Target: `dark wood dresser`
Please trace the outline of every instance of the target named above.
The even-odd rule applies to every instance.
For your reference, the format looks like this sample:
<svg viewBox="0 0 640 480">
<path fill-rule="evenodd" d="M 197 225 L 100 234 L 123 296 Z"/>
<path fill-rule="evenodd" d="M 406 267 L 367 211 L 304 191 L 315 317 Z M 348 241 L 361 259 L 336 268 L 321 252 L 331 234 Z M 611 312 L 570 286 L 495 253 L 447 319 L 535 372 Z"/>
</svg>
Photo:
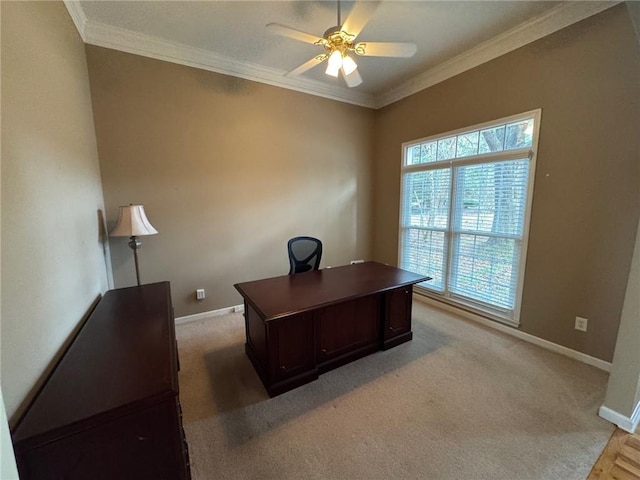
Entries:
<svg viewBox="0 0 640 480">
<path fill-rule="evenodd" d="M 188 451 L 181 422 L 181 409 L 178 394 L 178 358 L 169 281 L 114 290 L 106 292 L 12 433 L 17 462 L 21 480 L 39 479 L 92 480 L 181 480 L 190 478 Z"/>
</svg>

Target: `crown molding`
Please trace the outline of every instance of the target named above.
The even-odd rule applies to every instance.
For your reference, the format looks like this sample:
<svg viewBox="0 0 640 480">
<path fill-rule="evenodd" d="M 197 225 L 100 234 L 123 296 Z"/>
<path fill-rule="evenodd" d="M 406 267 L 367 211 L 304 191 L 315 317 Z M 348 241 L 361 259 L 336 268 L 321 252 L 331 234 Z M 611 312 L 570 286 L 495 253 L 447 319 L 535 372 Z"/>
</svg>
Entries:
<svg viewBox="0 0 640 480">
<path fill-rule="evenodd" d="M 503 33 L 463 53 L 428 70 L 408 81 L 378 96 L 374 108 L 378 109 L 400 100 L 459 74 L 542 38 L 566 27 L 603 11 L 621 2 L 617 1 L 571 1 L 559 5 L 542 14 Z"/>
<path fill-rule="evenodd" d="M 87 22 L 87 18 L 78 0 L 63 0 L 68 12 L 69 13 L 74 24 L 83 41 L 86 42 L 85 31 L 86 24 Z"/>
<path fill-rule="evenodd" d="M 299 77 L 285 77 L 285 71 L 240 61 L 206 50 L 115 27 L 99 22 L 87 21 L 85 25 L 85 43 L 170 62 L 254 81 L 348 103 L 371 108 L 374 104 L 374 97 L 367 93 L 342 87 L 335 87 L 320 82 Z"/>
<path fill-rule="evenodd" d="M 78 0 L 63 0 L 77 29 L 85 43 L 210 71 L 360 106 L 378 109 L 400 100 L 546 36 L 579 21 L 601 12 L 621 2 L 617 1 L 571 1 L 563 3 L 538 16 L 511 29 L 504 33 L 426 71 L 392 89 L 375 96 L 360 90 L 334 86 L 301 77 L 286 77 L 284 71 L 250 63 L 243 62 L 202 49 L 182 44 L 88 20 Z"/>
</svg>

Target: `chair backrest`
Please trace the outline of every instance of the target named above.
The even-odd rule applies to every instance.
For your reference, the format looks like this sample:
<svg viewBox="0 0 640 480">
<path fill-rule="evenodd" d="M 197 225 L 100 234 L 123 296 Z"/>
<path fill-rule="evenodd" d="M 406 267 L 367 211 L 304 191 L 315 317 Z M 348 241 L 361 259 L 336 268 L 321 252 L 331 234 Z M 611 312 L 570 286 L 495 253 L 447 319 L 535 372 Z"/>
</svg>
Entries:
<svg viewBox="0 0 640 480">
<path fill-rule="evenodd" d="M 288 253 L 290 265 L 290 269 L 289 274 L 300 273 L 313 270 L 318 270 L 322 254 L 322 242 L 315 238 L 306 236 L 294 237 L 288 241 Z"/>
</svg>

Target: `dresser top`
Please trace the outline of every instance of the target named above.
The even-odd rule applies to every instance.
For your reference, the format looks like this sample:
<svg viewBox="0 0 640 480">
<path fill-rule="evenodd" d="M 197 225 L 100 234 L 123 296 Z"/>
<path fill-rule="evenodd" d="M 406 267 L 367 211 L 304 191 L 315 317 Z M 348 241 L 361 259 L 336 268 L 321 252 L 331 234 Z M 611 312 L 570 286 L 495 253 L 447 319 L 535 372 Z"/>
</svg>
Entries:
<svg viewBox="0 0 640 480">
<path fill-rule="evenodd" d="M 13 433 L 14 443 L 39 435 L 50 433 L 74 425 L 86 426 L 133 411 L 140 406 L 167 396 L 176 395 L 178 391 L 174 325 L 169 281 L 108 291 L 84 324 Z"/>
</svg>

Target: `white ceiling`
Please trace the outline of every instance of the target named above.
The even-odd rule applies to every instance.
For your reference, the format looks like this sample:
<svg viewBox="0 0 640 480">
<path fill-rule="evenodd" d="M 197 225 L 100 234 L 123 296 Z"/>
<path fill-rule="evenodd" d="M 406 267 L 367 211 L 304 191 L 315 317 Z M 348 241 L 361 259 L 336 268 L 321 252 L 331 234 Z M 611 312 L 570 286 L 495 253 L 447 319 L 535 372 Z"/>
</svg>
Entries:
<svg viewBox="0 0 640 480">
<path fill-rule="evenodd" d="M 359 36 L 358 41 L 399 41 L 417 43 L 417 54 L 412 58 L 357 57 L 358 68 L 364 81 L 359 87 L 348 89 L 341 78 L 334 78 L 324 74 L 324 64 L 297 77 L 283 75 L 323 51 L 321 47 L 270 34 L 265 29 L 266 24 L 275 22 L 319 36 L 328 28 L 337 24 L 337 3 L 333 1 L 77 1 L 67 0 L 65 3 L 85 42 L 206 69 L 369 107 L 378 108 L 528 43 L 607 8 L 619 2 L 471 1 L 407 1 L 389 0 L 381 2 Z M 355 2 L 341 1 L 341 19 L 345 20 Z"/>
</svg>

